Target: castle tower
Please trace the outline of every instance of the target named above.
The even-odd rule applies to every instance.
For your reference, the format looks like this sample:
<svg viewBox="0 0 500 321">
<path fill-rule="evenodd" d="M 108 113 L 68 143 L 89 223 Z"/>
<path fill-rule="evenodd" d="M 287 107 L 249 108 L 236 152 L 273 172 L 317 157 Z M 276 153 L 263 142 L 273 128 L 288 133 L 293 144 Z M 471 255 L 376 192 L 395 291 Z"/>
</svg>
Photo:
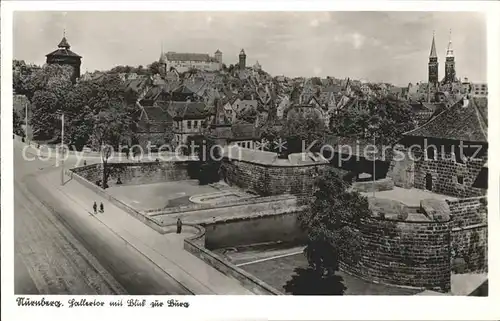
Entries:
<svg viewBox="0 0 500 321">
<path fill-rule="evenodd" d="M 222 64 L 222 53 L 218 48 L 214 55 L 215 58 L 217 62 L 220 62 L 218 63 Z"/>
<path fill-rule="evenodd" d="M 433 35 L 430 54 L 429 56 L 428 69 L 428 81 L 430 86 L 431 84 L 435 86 L 437 85 L 439 81 L 438 74 L 438 60 L 435 43 L 435 36 L 433 32 Z"/>
<path fill-rule="evenodd" d="M 239 68 L 242 70 L 246 68 L 246 55 L 243 49 L 241 49 L 239 56 Z"/>
<path fill-rule="evenodd" d="M 58 49 L 46 55 L 46 63 L 51 64 L 68 65 L 73 68 L 73 72 L 71 78 L 72 82 L 76 82 L 76 79 L 80 77 L 81 58 L 82 57 L 70 50 L 70 46 L 65 36 L 65 32 L 63 32 L 63 37 L 58 45 Z"/>
<path fill-rule="evenodd" d="M 451 83 L 455 81 L 456 81 L 455 61 L 454 52 L 452 46 L 451 33 L 451 29 L 450 32 L 450 39 L 448 45 L 446 56 L 445 69 L 445 74 L 444 83 Z"/>
</svg>

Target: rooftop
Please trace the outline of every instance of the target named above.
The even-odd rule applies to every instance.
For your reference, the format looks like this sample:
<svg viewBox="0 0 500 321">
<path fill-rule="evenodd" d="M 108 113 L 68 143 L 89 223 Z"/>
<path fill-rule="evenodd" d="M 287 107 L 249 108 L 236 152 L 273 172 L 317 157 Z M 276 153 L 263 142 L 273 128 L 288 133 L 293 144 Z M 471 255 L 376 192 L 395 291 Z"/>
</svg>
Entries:
<svg viewBox="0 0 500 321">
<path fill-rule="evenodd" d="M 487 143 L 488 139 L 487 134 L 488 125 L 487 120 L 487 98 L 473 98 L 469 100 L 461 100 L 448 109 L 444 111 L 422 126 L 404 134 L 406 136 L 411 136 L 433 138 L 445 139 L 472 142 L 480 142 Z"/>
</svg>

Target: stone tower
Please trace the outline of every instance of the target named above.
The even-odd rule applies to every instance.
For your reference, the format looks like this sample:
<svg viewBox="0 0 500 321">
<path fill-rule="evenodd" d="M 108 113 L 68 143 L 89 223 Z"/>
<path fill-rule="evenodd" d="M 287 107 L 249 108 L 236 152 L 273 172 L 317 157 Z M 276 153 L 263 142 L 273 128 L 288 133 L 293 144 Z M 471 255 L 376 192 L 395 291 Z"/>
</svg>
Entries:
<svg viewBox="0 0 500 321">
<path fill-rule="evenodd" d="M 439 81 L 438 74 L 438 59 L 436 51 L 435 41 L 435 37 L 433 33 L 431 48 L 431 49 L 429 57 L 428 68 L 428 79 L 429 85 L 433 85 L 435 86 L 437 85 Z"/>
<path fill-rule="evenodd" d="M 215 60 L 221 64 L 222 64 L 222 53 L 218 48 L 214 55 Z"/>
<path fill-rule="evenodd" d="M 242 70 L 246 68 L 246 55 L 244 51 L 244 49 L 241 49 L 239 56 L 239 68 Z"/>
<path fill-rule="evenodd" d="M 455 61 L 454 52 L 452 46 L 451 33 L 451 29 L 450 31 L 450 39 L 448 45 L 446 56 L 445 69 L 445 74 L 444 83 L 451 83 L 456 81 Z"/>
<path fill-rule="evenodd" d="M 70 50 L 70 46 L 66 38 L 64 33 L 62 39 L 58 45 L 58 49 L 46 55 L 46 63 L 51 64 L 68 65 L 73 68 L 73 72 L 71 78 L 72 82 L 76 82 L 76 79 L 80 77 L 80 73 L 81 61 L 82 57 L 75 53 Z"/>
</svg>

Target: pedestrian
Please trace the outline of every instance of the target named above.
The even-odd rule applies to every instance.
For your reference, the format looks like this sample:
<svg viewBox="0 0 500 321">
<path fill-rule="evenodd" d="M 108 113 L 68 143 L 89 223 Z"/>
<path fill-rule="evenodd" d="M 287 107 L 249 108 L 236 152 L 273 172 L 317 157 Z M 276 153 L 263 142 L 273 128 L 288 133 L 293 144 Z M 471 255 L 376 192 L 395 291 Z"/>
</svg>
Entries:
<svg viewBox="0 0 500 321">
<path fill-rule="evenodd" d="M 100 212 L 103 213 L 104 211 L 104 206 L 102 202 L 100 204 Z"/>
<path fill-rule="evenodd" d="M 94 215 L 98 214 L 97 213 L 97 205 L 95 201 L 94 200 L 93 209 L 94 211 Z"/>
<path fill-rule="evenodd" d="M 86 160 L 84 160 L 83 165 L 86 166 L 87 164 Z"/>
<path fill-rule="evenodd" d="M 180 234 L 182 230 L 182 222 L 180 218 L 178 218 L 177 221 L 177 234 Z"/>
</svg>

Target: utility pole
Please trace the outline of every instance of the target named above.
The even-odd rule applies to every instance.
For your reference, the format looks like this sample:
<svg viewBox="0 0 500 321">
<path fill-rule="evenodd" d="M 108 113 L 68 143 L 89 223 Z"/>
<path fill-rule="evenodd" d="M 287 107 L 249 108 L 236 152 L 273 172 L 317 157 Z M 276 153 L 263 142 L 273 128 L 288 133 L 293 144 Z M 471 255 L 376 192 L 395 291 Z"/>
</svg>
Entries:
<svg viewBox="0 0 500 321">
<path fill-rule="evenodd" d="M 374 149 L 373 162 L 373 176 L 372 174 L 373 182 L 373 188 L 372 186 L 373 192 L 373 196 L 375 199 L 375 188 L 376 174 L 375 176 L 376 168 L 376 154 Z M 373 135 L 373 145 L 375 149 L 376 147 L 375 132 Z"/>
<path fill-rule="evenodd" d="M 62 114 L 61 117 L 61 155 L 62 153 L 61 162 L 61 185 L 64 185 L 64 144 L 64 114 Z"/>
<path fill-rule="evenodd" d="M 25 108 L 25 141 L 28 145 L 29 144 L 28 137 L 28 104 L 26 101 Z"/>
</svg>

